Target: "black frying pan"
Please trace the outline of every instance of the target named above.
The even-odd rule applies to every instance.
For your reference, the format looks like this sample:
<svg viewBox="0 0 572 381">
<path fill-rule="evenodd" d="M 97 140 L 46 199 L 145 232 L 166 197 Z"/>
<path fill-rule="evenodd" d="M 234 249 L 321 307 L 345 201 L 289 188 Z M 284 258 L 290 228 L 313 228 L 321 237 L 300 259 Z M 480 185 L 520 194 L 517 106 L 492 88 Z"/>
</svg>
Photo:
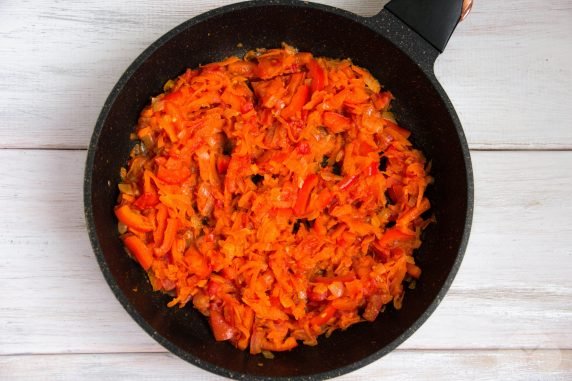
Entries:
<svg viewBox="0 0 572 381">
<path fill-rule="evenodd" d="M 161 344 L 178 356 L 202 368 L 227 377 L 255 379 L 280 378 L 318 379 L 332 377 L 357 369 L 385 355 L 409 337 L 430 315 L 447 292 L 459 267 L 468 239 L 472 217 L 473 199 L 472 173 L 468 147 L 458 118 L 449 100 L 433 74 L 433 63 L 445 45 L 460 17 L 462 0 L 393 0 L 376 17 L 364 18 L 332 7 L 287 0 L 243 3 L 220 8 L 187 21 L 160 38 L 139 56 L 123 75 L 107 99 L 97 122 L 89 148 L 85 176 L 85 213 L 91 242 L 105 278 L 120 302 L 139 325 Z M 206 319 L 190 306 L 183 309 L 165 307 L 170 297 L 152 291 L 144 273 L 138 265 L 126 255 L 119 239 L 113 209 L 117 197 L 120 166 L 124 166 L 133 143 L 129 138 L 140 112 L 153 96 L 161 93 L 163 84 L 186 69 L 234 55 L 241 56 L 248 50 L 260 47 L 279 47 L 283 41 L 317 56 L 340 58 L 350 57 L 357 65 L 367 68 L 395 95 L 394 110 L 401 125 L 411 130 L 414 144 L 421 149 L 432 162 L 432 171 L 435 181 L 428 193 L 437 221 L 424 232 L 423 243 L 415 258 L 424 271 L 416 290 L 408 290 L 401 310 L 388 309 L 372 324 L 363 323 L 321 339 L 316 347 L 300 346 L 290 352 L 278 353 L 273 361 L 237 350 L 228 343 L 215 342 Z"/>
</svg>

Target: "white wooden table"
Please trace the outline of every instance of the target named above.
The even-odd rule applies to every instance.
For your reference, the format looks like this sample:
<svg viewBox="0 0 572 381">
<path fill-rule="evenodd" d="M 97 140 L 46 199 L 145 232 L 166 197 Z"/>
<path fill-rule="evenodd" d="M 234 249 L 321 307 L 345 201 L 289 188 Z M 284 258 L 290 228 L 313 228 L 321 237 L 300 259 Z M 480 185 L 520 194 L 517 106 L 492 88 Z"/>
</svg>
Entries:
<svg viewBox="0 0 572 381">
<path fill-rule="evenodd" d="M 471 16 L 460 25 L 436 65 L 436 73 L 458 110 L 472 150 L 476 187 L 476 207 L 472 235 L 463 265 L 447 297 L 426 324 L 389 356 L 339 379 L 348 380 L 393 380 L 404 375 L 407 379 L 572 380 L 572 47 L 572 2 L 568 0 L 477 0 Z M 86 147 L 101 106 L 124 69 L 150 43 L 176 25 L 200 13 L 232 1 L 147 0 L 115 1 L 1 0 L 0 5 L 0 379 L 129 380 L 177 379 L 214 380 L 219 378 L 181 360 L 167 352 L 139 328 L 115 299 L 101 274 L 89 244 L 83 216 L 82 184 Z M 368 17 L 380 10 L 383 0 L 339 0 L 327 2 Z"/>
</svg>

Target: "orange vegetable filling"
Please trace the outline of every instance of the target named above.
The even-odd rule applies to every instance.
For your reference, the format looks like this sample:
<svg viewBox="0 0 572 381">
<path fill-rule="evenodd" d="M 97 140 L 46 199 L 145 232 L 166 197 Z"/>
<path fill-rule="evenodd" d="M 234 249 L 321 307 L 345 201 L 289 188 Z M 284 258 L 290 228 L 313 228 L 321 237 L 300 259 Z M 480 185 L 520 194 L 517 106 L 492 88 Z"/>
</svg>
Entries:
<svg viewBox="0 0 572 381">
<path fill-rule="evenodd" d="M 153 288 L 173 295 L 170 306 L 191 304 L 208 318 L 216 340 L 227 340 L 240 349 L 252 352 L 291 350 L 300 343 L 316 345 L 318 337 L 363 321 L 373 321 L 389 302 L 399 309 L 404 296 L 404 283 L 422 276 L 412 254 L 421 245 L 420 234 L 429 222 L 421 216 L 431 207 L 424 193 L 431 180 L 424 155 L 412 147 L 407 130 L 397 125 L 389 109 L 392 97 L 368 71 L 345 60 L 318 58 L 285 45 L 282 49 L 250 51 L 243 59 L 233 57 L 189 71 L 165 84 L 165 91 L 141 112 L 136 131 L 139 142 L 132 151 L 128 167 L 122 170 L 119 201 L 115 210 L 125 247 L 147 272 Z"/>
</svg>

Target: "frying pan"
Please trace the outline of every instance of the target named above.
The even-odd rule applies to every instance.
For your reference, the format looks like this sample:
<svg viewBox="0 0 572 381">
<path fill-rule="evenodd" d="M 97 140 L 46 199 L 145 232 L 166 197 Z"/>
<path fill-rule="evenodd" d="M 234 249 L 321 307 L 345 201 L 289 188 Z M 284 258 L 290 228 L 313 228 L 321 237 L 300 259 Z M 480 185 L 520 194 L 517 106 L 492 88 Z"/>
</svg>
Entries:
<svg viewBox="0 0 572 381">
<path fill-rule="evenodd" d="M 434 75 L 433 65 L 439 53 L 443 50 L 461 15 L 462 0 L 393 0 L 376 16 L 365 18 L 328 6 L 288 0 L 246 2 L 228 6 L 205 13 L 178 26 L 156 41 L 137 58 L 116 84 L 103 107 L 90 142 L 85 173 L 84 194 L 86 221 L 92 245 L 103 274 L 117 298 L 136 322 L 157 341 L 173 353 L 195 365 L 220 375 L 238 379 L 322 379 L 340 375 L 368 364 L 391 351 L 412 334 L 430 315 L 447 292 L 460 265 L 468 239 L 472 217 L 473 187 L 469 150 L 458 118 L 452 105 Z M 432 163 L 432 174 L 436 181 L 427 192 L 436 220 L 424 233 L 422 246 L 415 257 L 424 273 L 414 290 L 408 290 L 401 311 L 387 308 L 374 323 L 357 324 L 328 338 L 322 337 L 314 348 L 302 345 L 289 352 L 276 353 L 272 360 L 237 350 L 227 342 L 215 342 L 206 319 L 190 306 L 182 309 L 165 307 L 170 297 L 152 291 L 144 271 L 126 255 L 118 235 L 113 209 L 117 198 L 120 168 L 125 165 L 133 143 L 129 138 L 140 112 L 152 97 L 162 92 L 162 85 L 185 70 L 261 47 L 279 47 L 282 41 L 318 56 L 352 59 L 355 64 L 367 68 L 394 95 L 393 110 L 400 124 L 412 131 L 414 145 L 421 149 Z"/>
</svg>

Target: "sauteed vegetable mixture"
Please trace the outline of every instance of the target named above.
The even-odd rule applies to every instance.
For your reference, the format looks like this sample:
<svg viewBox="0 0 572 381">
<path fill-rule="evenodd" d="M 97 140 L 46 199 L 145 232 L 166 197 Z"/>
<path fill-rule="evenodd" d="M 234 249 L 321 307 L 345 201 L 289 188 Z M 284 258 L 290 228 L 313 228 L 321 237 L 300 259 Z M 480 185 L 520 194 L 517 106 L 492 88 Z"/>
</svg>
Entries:
<svg viewBox="0 0 572 381">
<path fill-rule="evenodd" d="M 389 110 L 392 97 L 369 72 L 347 60 L 319 58 L 286 45 L 281 49 L 249 51 L 243 59 L 233 57 L 192 70 L 165 84 L 164 90 L 142 112 L 133 138 L 138 141 L 131 153 L 127 168 L 122 169 L 119 200 L 115 210 L 124 246 L 147 273 L 153 288 L 173 296 L 169 306 L 192 305 L 208 318 L 216 340 L 227 340 L 241 350 L 249 349 L 252 354 L 289 350 L 301 343 L 315 346 L 319 337 L 364 321 L 373 321 L 389 302 L 399 310 L 403 301 L 405 285 L 421 276 L 412 254 L 421 244 L 420 235 L 431 219 L 423 218 L 431 205 L 423 193 L 432 181 L 425 158 L 408 140 L 410 132 L 398 125 Z"/>
</svg>

